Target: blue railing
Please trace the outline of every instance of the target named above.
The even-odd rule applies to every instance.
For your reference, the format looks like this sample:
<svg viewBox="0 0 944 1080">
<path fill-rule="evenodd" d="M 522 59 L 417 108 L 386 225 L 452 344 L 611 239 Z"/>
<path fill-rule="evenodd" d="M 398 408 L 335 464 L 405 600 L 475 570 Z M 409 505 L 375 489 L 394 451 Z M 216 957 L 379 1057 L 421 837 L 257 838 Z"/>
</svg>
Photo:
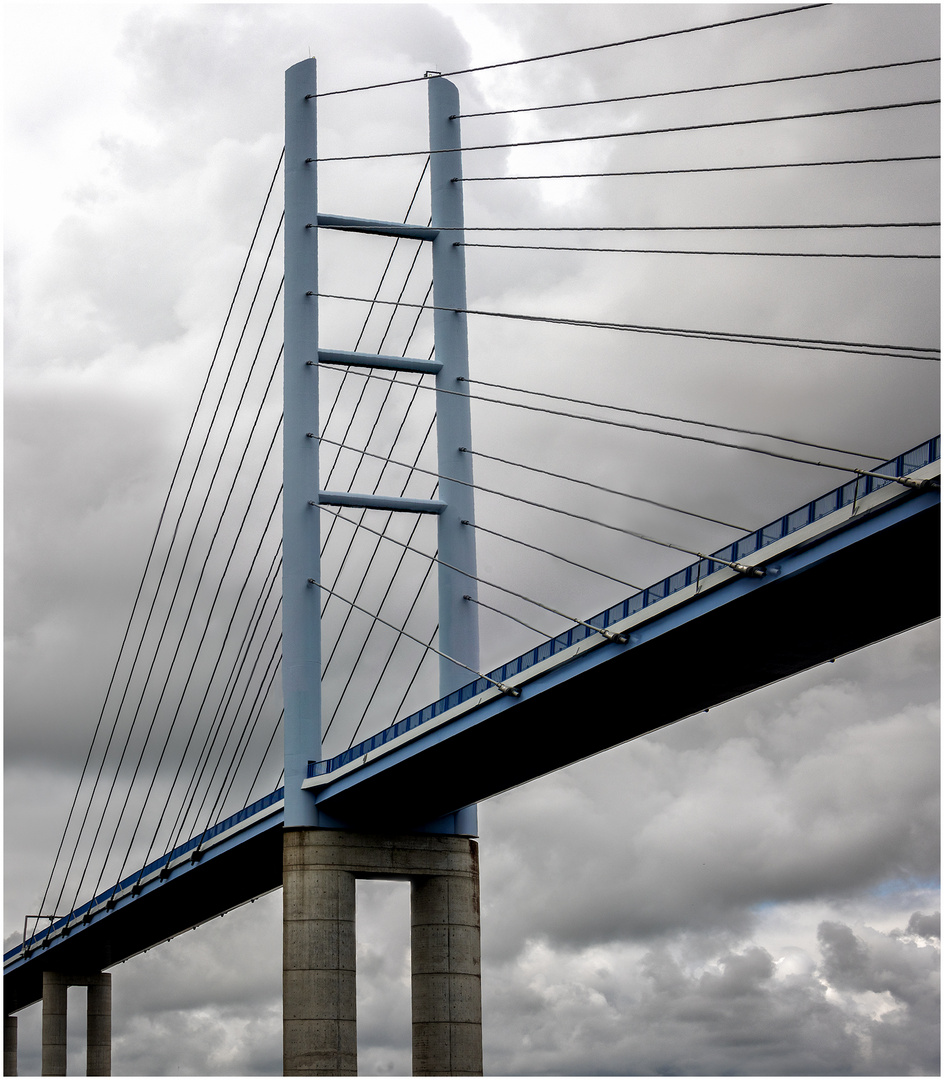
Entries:
<svg viewBox="0 0 944 1080">
<path fill-rule="evenodd" d="M 695 583 L 700 579 L 767 546 L 893 482 L 869 476 L 859 476 L 847 483 L 770 523 L 641 591 L 588 620 L 591 627 L 606 628 Z M 402 735 L 487 690 L 494 683 L 479 678 L 330 759 L 309 763 L 308 778 L 325 775 Z M 502 682 L 570 647 L 594 633 L 588 626 L 577 625 L 488 673 L 488 680 Z M 896 477 L 905 476 L 940 458 L 940 435 L 870 471 Z"/>
<path fill-rule="evenodd" d="M 23 948 L 34 948 L 50 935 L 121 892 L 184 855 L 196 849 L 213 838 L 283 799 L 284 787 L 260 799 L 220 822 L 155 860 L 82 906 L 53 922 L 47 927 L 34 933 L 27 941 L 4 954 L 4 962 L 20 953 Z"/>
</svg>

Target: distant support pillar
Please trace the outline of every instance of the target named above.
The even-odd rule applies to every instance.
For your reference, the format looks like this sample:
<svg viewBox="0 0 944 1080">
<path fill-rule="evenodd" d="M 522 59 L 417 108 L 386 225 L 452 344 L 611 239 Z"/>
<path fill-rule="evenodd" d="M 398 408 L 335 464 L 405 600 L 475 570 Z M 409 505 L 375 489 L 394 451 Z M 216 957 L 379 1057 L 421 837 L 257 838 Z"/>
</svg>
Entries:
<svg viewBox="0 0 944 1080">
<path fill-rule="evenodd" d="M 111 976 L 108 972 L 85 975 L 45 971 L 43 975 L 42 1076 L 63 1076 L 67 1074 L 67 1011 L 69 986 L 86 986 L 88 995 L 87 1010 L 87 1076 L 111 1076 Z"/>
<path fill-rule="evenodd" d="M 16 1015 L 5 1015 L 4 1022 L 4 1076 L 18 1076 L 18 1071 L 17 1051 L 18 1023 Z"/>
</svg>

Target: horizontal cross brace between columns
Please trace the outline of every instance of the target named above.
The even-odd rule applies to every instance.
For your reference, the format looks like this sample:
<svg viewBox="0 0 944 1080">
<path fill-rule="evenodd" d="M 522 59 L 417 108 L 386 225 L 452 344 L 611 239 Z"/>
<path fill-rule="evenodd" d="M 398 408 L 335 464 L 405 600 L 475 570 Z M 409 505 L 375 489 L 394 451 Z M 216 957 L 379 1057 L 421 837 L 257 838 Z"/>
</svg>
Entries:
<svg viewBox="0 0 944 1080">
<path fill-rule="evenodd" d="M 446 508 L 447 503 L 437 500 L 427 500 L 378 495 L 357 494 L 353 493 L 320 491 L 318 495 L 318 504 L 322 505 L 374 509 L 403 512 L 441 514 Z"/>
<path fill-rule="evenodd" d="M 319 364 L 330 364 L 377 368 L 427 374 L 437 374 L 442 368 L 442 364 L 434 360 L 427 360 L 335 350 L 318 350 L 318 360 Z"/>
<path fill-rule="evenodd" d="M 403 238 L 431 241 L 439 234 L 439 229 L 406 224 L 335 215 L 317 214 L 317 227 L 364 233 L 368 233 Z M 314 226 L 309 224 L 309 228 Z"/>
</svg>

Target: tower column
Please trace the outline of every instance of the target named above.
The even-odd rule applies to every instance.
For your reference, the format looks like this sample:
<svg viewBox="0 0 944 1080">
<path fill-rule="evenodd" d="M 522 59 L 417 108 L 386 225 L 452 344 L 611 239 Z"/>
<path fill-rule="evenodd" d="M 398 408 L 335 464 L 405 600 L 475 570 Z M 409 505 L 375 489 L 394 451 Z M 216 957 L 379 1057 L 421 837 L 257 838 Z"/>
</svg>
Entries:
<svg viewBox="0 0 944 1080">
<path fill-rule="evenodd" d="M 317 217 L 316 61 L 311 59 L 294 64 L 285 75 L 285 151 L 283 421 L 283 463 L 282 676 L 284 705 L 285 821 L 286 826 L 314 826 L 319 821 L 311 794 L 302 788 L 309 762 L 321 756 L 321 590 L 308 582 L 320 581 L 319 442 L 319 434 L 318 351 L 318 238 Z"/>
<path fill-rule="evenodd" d="M 473 473 L 471 456 L 464 451 L 472 448 L 468 345 L 466 280 L 463 241 L 464 216 L 461 179 L 462 171 L 458 91 L 455 85 L 442 77 L 429 79 L 430 185 L 432 227 L 441 230 L 432 242 L 435 357 L 442 366 L 436 377 L 436 402 L 439 497 L 447 506 L 438 519 L 439 566 L 438 570 L 439 648 L 446 655 L 440 659 L 440 693 L 443 697 L 470 681 L 470 671 L 447 658 L 456 659 L 476 672 L 479 668 L 478 608 L 464 596 L 477 597 L 475 530 L 462 522 L 474 523 Z"/>
</svg>

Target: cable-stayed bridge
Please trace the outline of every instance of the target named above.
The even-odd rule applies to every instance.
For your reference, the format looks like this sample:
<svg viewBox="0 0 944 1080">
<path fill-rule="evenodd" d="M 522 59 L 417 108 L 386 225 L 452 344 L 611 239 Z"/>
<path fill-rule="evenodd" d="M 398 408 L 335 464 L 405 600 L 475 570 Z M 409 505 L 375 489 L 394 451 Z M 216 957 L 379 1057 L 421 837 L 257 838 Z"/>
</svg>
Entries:
<svg viewBox="0 0 944 1080">
<path fill-rule="evenodd" d="M 324 749 L 295 779 L 230 816 L 221 811 L 252 770 L 251 797 L 282 720 L 271 703 L 284 644 L 277 635 L 280 559 L 273 453 L 282 427 L 270 392 L 282 350 L 265 371 L 255 368 L 284 292 L 279 283 L 268 307 L 251 308 L 238 339 L 253 325 L 259 344 L 238 397 L 226 374 L 218 402 L 233 397 L 229 428 L 209 424 L 200 450 L 199 407 L 161 523 L 106 699 L 62 847 L 57 902 L 34 914 L 30 940 L 7 956 L 8 1007 L 21 1008 L 42 994 L 42 971 L 91 973 L 282 883 L 282 848 L 285 788 L 314 815 L 313 826 L 461 837 L 476 832 L 465 808 L 478 800 L 771 681 L 936 616 L 937 587 L 900 591 L 880 605 L 862 583 L 877 566 L 935 549 L 939 441 L 934 438 L 892 458 L 808 445 L 761 451 L 770 458 L 850 474 L 850 479 L 766 524 L 743 528 L 695 514 L 726 543 L 659 537 L 585 513 L 585 503 L 565 499 L 561 508 L 581 529 L 604 528 L 634 543 L 653 543 L 675 561 L 671 573 L 640 590 L 608 583 L 620 599 L 598 616 L 507 587 L 484 599 L 469 582 L 492 584 L 466 564 L 458 570 L 468 584 L 454 598 L 466 617 L 473 606 L 525 624 L 540 641 L 515 660 L 482 672 L 461 649 L 443 645 L 443 623 L 420 590 L 399 596 L 399 618 L 385 605 L 409 579 L 422 588 L 437 574 L 457 573 L 430 525 L 442 512 L 444 482 L 461 483 L 434 458 L 430 409 L 420 421 L 407 408 L 385 411 L 399 394 L 411 405 L 433 397 L 424 380 L 441 372 L 441 337 L 419 350 L 414 335 L 432 337 L 431 312 L 513 318 L 514 314 L 407 297 L 408 272 L 396 304 L 376 294 L 369 307 L 412 319 L 402 351 L 386 344 L 394 319 L 369 355 L 358 336 L 347 350 L 321 350 L 322 418 L 294 431 L 322 449 L 321 492 L 301 504 L 310 519 L 314 501 L 324 506 L 321 574 L 300 582 L 306 602 L 322 588 Z M 937 356 L 931 348 L 574 319 L 550 316 L 559 326 L 775 349 L 792 348 L 928 362 Z M 387 223 L 317 215 L 310 233 L 379 233 L 412 243 L 413 266 L 435 231 L 455 256 L 460 228 L 436 218 L 428 225 Z M 583 399 L 558 408 L 552 395 L 518 386 L 518 410 L 537 407 L 542 416 L 594 412 L 598 422 L 633 430 L 643 425 L 637 412 Z M 371 681 L 362 712 L 346 716 L 345 705 L 366 670 L 406 669 L 410 685 L 395 690 Z M 414 688 L 423 664 L 438 653 L 456 688 L 440 697 Z M 481 450 L 477 435 L 452 451 L 565 482 L 563 474 Z M 310 312 L 320 292 L 323 321 L 333 331 L 329 305 L 343 297 L 295 274 L 295 299 Z M 663 690 L 630 715 L 619 704 L 620 687 L 652 678 Z M 438 387 L 437 411 L 453 396 L 468 399 L 479 393 L 473 373 Z M 509 544 L 503 520 L 464 512 L 458 533 L 491 530 Z M 544 636 L 508 595 L 566 625 L 564 631 Z M 109 838 L 103 860 L 71 847 L 70 834 Z M 141 807 L 119 770 L 126 760 L 148 792 Z M 255 439 L 263 448 L 256 480 L 239 471 Z M 400 572 L 378 591 L 367 584 L 385 558 Z M 202 466 L 214 465 L 203 503 L 188 500 Z M 519 541 L 541 557 L 560 561 L 539 532 Z M 596 720 L 574 731 L 568 720 L 591 697 Z M 696 437 L 726 447 L 757 432 L 721 433 Z M 238 449 L 238 466 L 222 486 L 213 489 L 222 465 Z M 120 806 L 118 827 L 105 830 L 101 804 Z M 362 645 L 341 676 L 347 634 Z M 352 504 L 359 514 L 344 514 L 346 493 L 375 489 Z M 260 294 L 279 232 L 277 228 L 255 293 Z M 515 501 L 547 510 L 545 501 L 518 495 Z M 198 594 L 209 600 L 191 629 Z M 366 652 L 384 635 L 387 655 Z M 195 563 L 188 559 L 209 533 L 210 541 Z M 739 639 L 737 664 L 729 661 L 731 639 Z M 358 541 L 373 557 L 353 556 Z M 239 527 L 224 524 L 232 506 Z M 626 494 L 598 483 L 607 497 Z M 479 498 L 494 493 L 478 479 Z M 324 388 L 337 379 L 333 401 Z"/>
</svg>

